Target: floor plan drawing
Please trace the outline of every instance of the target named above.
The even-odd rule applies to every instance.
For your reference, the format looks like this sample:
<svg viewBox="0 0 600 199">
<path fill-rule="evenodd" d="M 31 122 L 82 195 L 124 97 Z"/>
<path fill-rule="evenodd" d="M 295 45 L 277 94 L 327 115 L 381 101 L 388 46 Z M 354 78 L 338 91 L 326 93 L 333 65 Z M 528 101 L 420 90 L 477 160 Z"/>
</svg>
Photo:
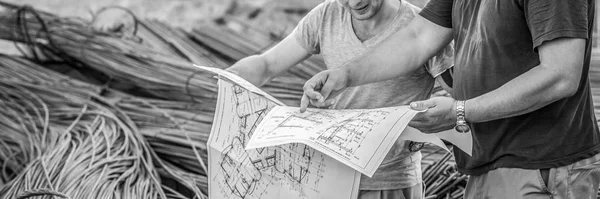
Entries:
<svg viewBox="0 0 600 199">
<path fill-rule="evenodd" d="M 277 106 L 269 110 L 262 121 L 255 130 L 252 138 L 248 144 L 246 149 L 293 143 L 303 143 L 336 159 L 368 176 L 372 175 L 392 146 L 406 127 L 408 123 L 417 112 L 405 106 L 381 108 L 377 109 L 352 109 L 342 110 L 320 109 L 308 109 L 305 113 L 300 113 L 298 108 Z"/>
<path fill-rule="evenodd" d="M 390 112 L 386 111 L 373 111 L 369 112 L 365 111 L 366 112 L 360 113 L 353 117 L 344 120 L 331 126 L 320 132 L 317 132 L 318 136 L 315 141 L 328 145 L 332 145 L 334 149 L 337 147 L 340 152 L 344 152 L 349 156 L 354 154 L 358 148 L 360 148 L 368 133 L 372 131 L 372 127 L 374 126 Z"/>
<path fill-rule="evenodd" d="M 208 143 L 209 147 L 209 195 L 213 198 L 261 199 L 280 198 L 304 199 L 321 198 L 355 198 L 358 193 L 358 184 L 360 177 L 360 173 L 328 156 L 304 144 L 297 143 L 246 150 L 245 148 L 256 129 L 258 125 L 272 108 L 282 104 L 275 102 L 253 92 L 249 89 L 229 81 L 219 80 L 219 93 L 215 118 Z"/>
<path fill-rule="evenodd" d="M 245 198 L 249 195 L 252 194 L 258 183 L 262 178 L 260 171 L 257 167 L 245 166 L 246 162 L 244 161 L 251 161 L 248 156 L 248 155 L 242 146 L 241 141 L 237 136 L 231 145 L 225 150 L 219 165 L 224 176 L 225 184 L 232 194 L 240 198 Z M 243 160 L 242 162 L 238 162 L 237 160 Z"/>
<path fill-rule="evenodd" d="M 277 125 L 277 128 L 292 129 L 297 128 L 306 131 L 315 131 L 318 136 L 313 141 L 326 145 L 330 145 L 332 149 L 338 148 L 336 150 L 349 156 L 353 154 L 360 147 L 367 135 L 378 122 L 391 112 L 386 110 L 368 111 L 356 112 L 350 111 L 346 111 L 349 117 L 347 117 L 342 120 L 336 119 L 336 115 L 329 112 L 310 110 L 303 114 L 295 114 L 285 118 L 282 122 Z M 330 121 L 336 121 L 328 125 L 326 129 L 317 130 L 315 127 L 322 125 Z"/>
</svg>

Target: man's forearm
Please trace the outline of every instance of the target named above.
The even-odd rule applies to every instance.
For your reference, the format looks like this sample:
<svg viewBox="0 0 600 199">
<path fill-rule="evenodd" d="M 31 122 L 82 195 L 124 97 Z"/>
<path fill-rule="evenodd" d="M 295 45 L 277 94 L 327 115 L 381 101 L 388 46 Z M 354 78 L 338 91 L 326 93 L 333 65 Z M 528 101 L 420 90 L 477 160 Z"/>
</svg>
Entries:
<svg viewBox="0 0 600 199">
<path fill-rule="evenodd" d="M 267 71 L 268 66 L 266 62 L 258 55 L 253 55 L 240 60 L 230 67 L 225 70 L 231 71 L 237 75 L 243 78 L 249 82 L 259 87 L 268 82 L 271 78 Z"/>
</svg>

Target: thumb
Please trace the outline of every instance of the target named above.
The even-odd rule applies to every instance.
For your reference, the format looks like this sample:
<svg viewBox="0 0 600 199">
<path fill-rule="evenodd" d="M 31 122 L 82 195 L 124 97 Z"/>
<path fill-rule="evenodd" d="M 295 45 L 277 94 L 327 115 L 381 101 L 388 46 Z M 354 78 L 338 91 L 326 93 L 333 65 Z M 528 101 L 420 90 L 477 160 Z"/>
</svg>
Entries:
<svg viewBox="0 0 600 199">
<path fill-rule="evenodd" d="M 429 100 L 419 101 L 411 102 L 410 104 L 410 108 L 412 108 L 414 110 L 420 111 L 425 110 L 429 108 L 435 107 L 435 103 L 431 99 L 427 99 Z"/>
</svg>

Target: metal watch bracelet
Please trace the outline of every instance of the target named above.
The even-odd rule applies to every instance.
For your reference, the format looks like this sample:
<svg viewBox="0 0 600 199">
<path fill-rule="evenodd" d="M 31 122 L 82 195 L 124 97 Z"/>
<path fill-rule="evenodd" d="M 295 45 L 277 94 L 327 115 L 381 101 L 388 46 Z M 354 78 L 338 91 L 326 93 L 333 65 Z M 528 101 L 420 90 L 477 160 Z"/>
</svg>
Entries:
<svg viewBox="0 0 600 199">
<path fill-rule="evenodd" d="M 465 118 L 466 115 L 465 110 L 465 101 L 461 100 L 457 100 L 456 102 L 455 100 L 456 106 L 456 114 L 457 118 L 456 123 L 455 130 L 461 133 L 466 133 L 470 131 L 470 128 Z"/>
</svg>

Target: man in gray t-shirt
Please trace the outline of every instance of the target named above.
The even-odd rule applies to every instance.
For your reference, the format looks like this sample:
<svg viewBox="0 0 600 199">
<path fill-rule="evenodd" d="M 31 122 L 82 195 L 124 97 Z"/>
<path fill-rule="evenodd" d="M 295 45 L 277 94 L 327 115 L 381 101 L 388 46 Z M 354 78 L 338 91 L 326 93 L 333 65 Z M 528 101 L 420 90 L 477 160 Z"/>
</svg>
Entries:
<svg viewBox="0 0 600 199">
<path fill-rule="evenodd" d="M 337 0 L 322 2 L 303 18 L 292 33 L 270 50 L 260 55 L 255 55 L 244 58 L 228 69 L 256 85 L 260 86 L 313 54 L 321 54 L 328 69 L 336 68 L 366 52 L 372 49 L 386 38 L 408 25 L 419 12 L 418 8 L 406 2 L 397 0 Z M 436 78 L 440 80 L 440 75 L 452 66 L 452 49 L 448 47 L 415 71 L 411 71 L 409 75 L 390 80 L 351 88 L 347 89 L 334 100 L 325 103 L 331 103 L 332 107 L 338 109 L 363 108 L 373 108 L 406 105 L 412 102 L 429 98 Z M 372 178 L 361 176 L 359 199 L 374 198 L 422 198 L 422 184 L 420 163 L 422 155 L 417 151 L 409 151 L 409 141 L 398 140 Z M 443 85 L 443 81 L 438 81 Z"/>
</svg>

